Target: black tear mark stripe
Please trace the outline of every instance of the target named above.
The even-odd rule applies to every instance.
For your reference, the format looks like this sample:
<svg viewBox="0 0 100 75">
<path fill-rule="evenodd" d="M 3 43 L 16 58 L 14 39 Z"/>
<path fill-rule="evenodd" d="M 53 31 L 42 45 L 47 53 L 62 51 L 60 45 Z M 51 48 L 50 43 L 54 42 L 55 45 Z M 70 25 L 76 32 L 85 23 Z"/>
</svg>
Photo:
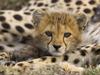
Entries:
<svg viewBox="0 0 100 75">
<path fill-rule="evenodd" d="M 13 18 L 19 21 L 23 20 L 22 19 L 22 16 L 18 14 L 16 14 L 12 17 L 15 17 Z"/>
</svg>

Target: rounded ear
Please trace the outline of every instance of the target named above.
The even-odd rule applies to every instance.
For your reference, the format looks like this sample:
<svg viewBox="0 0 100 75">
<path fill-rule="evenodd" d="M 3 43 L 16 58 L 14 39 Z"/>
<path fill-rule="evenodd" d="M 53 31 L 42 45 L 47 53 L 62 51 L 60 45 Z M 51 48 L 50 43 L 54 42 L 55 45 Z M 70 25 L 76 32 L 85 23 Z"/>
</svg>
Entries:
<svg viewBox="0 0 100 75">
<path fill-rule="evenodd" d="M 78 24 L 80 29 L 84 30 L 87 24 L 87 20 L 88 22 L 86 15 L 84 14 L 77 14 L 76 16 L 75 14 L 76 21 L 77 19 L 77 24 Z"/>
<path fill-rule="evenodd" d="M 39 24 L 42 18 L 45 14 L 45 12 L 41 10 L 35 10 L 32 16 L 33 16 L 32 22 L 35 28 L 36 27 L 39 25 Z"/>
</svg>

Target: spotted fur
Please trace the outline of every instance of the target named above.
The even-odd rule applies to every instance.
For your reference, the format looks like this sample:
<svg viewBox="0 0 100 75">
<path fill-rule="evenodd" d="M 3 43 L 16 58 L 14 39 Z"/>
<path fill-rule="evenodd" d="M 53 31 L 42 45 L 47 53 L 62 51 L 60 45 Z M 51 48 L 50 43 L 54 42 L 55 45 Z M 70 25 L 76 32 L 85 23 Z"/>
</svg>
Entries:
<svg viewBox="0 0 100 75">
<path fill-rule="evenodd" d="M 95 62 L 93 59 L 95 55 L 93 54 L 100 49 L 100 46 L 92 45 L 87 45 L 85 46 L 83 48 L 83 46 L 79 49 L 78 47 L 77 51 L 73 51 L 68 53 L 65 55 L 59 57 L 57 56 L 58 57 L 52 56 L 54 57 L 47 56 L 49 57 L 45 56 L 47 57 L 43 57 L 36 59 L 25 61 L 19 62 L 15 64 L 14 62 L 7 62 L 4 64 L 2 65 L 12 66 L 12 68 L 17 69 L 19 69 L 17 70 L 24 72 L 22 71 L 28 70 L 26 69 L 30 67 L 33 68 L 38 68 L 46 65 L 47 64 L 52 64 L 56 63 L 62 67 L 62 68 L 68 72 L 68 71 L 81 72 L 81 74 L 84 70 L 84 68 L 81 68 L 83 67 L 88 67 L 93 65 L 94 68 L 95 63 L 94 65 Z M 84 56 L 81 52 L 84 52 L 85 54 Z M 81 67 L 80 68 L 80 65 L 83 66 Z M 73 58 L 74 57 L 76 58 Z"/>
<path fill-rule="evenodd" d="M 74 13 L 83 13 L 87 15 L 89 17 L 91 17 L 93 15 L 96 8 L 99 3 L 99 0 L 84 0 L 86 1 L 78 0 L 73 1 L 75 0 L 71 1 L 73 0 L 47 0 L 49 1 L 43 0 L 33 0 L 29 1 L 28 5 L 22 9 L 28 12 L 34 13 L 32 12 L 36 9 L 46 11 L 47 9 L 47 11 L 52 9 L 52 10 L 56 11 L 54 10 L 59 10 L 63 9 L 65 12 Z"/>
<path fill-rule="evenodd" d="M 28 6 L 26 6 L 22 9 L 20 11 L 6 10 L 0 10 L 0 52 L 1 50 L 0 56 L 0 60 L 4 60 L 3 62 L 6 60 L 12 60 L 17 57 L 12 58 L 13 56 L 12 57 L 13 53 L 15 56 L 23 55 L 20 53 L 24 53 L 23 56 L 24 57 L 30 58 L 29 56 L 32 55 L 33 54 L 31 49 L 35 49 L 33 47 L 29 47 L 30 51 L 27 50 L 23 52 L 23 48 L 26 48 L 27 45 L 31 46 L 26 42 L 25 36 L 26 37 L 31 37 L 33 38 L 38 35 L 40 37 L 42 36 L 40 36 L 42 32 L 41 29 L 36 28 L 38 24 L 42 27 L 43 23 L 44 23 L 45 27 L 44 25 L 43 28 L 45 28 L 47 22 L 49 22 L 55 25 L 56 24 L 54 23 L 59 24 L 57 23 L 66 25 L 66 23 L 71 22 L 71 23 L 75 25 L 78 24 L 78 21 L 75 21 L 79 18 L 74 18 L 74 17 L 73 14 L 82 13 L 86 16 L 87 16 L 88 20 L 90 20 L 92 15 L 92 19 L 93 18 L 93 14 L 97 14 L 93 12 L 97 11 L 96 10 L 97 5 L 98 7 L 99 1 L 99 0 L 61 0 L 31 0 L 30 2 L 29 0 Z M 13 66 L 13 68 L 16 68 L 21 69 L 19 68 L 25 69 L 25 68 L 33 65 L 34 66 L 35 66 L 34 64 L 39 64 L 40 67 L 40 64 L 62 62 L 60 63 L 59 63 L 64 69 L 68 68 L 72 69 L 71 66 L 73 64 L 77 66 L 83 66 L 95 65 L 93 61 L 94 58 L 97 62 L 99 59 L 99 47 L 95 48 L 95 45 L 91 45 L 92 46 L 85 45 L 87 46 L 83 46 L 80 48 L 75 48 L 75 51 L 71 51 L 65 52 L 67 53 L 62 56 L 56 57 L 55 56 L 49 57 L 44 57 L 37 59 L 35 59 L 28 61 L 19 62 L 15 64 L 14 62 L 13 65 L 9 65 L 13 63 L 12 62 L 2 63 L 5 65 L 9 66 Z M 71 16 L 64 14 L 63 16 L 60 14 L 56 13 L 52 15 L 48 15 L 47 18 L 45 18 L 43 13 L 41 16 L 41 12 L 46 12 L 49 11 L 56 11 L 62 13 L 62 11 L 68 13 L 73 13 Z M 80 32 L 81 27 L 79 26 L 80 27 L 76 27 L 75 31 L 80 38 Z M 42 46 L 46 39 L 42 38 L 41 37 L 39 41 L 39 47 L 40 45 Z M 95 42 L 96 42 L 100 39 L 96 40 L 93 39 L 96 39 L 99 37 L 98 35 L 97 38 L 95 37 L 93 37 L 93 38 L 92 44 Z M 35 32 L 36 29 L 40 30 L 41 33 L 36 34 L 38 32 Z M 73 66 L 76 67 L 72 70 L 78 70 L 79 72 L 80 68 Z M 51 36 L 53 35 L 48 32 L 46 32 L 46 35 Z M 91 43 L 90 41 L 87 43 L 87 40 L 85 40 L 83 45 L 85 44 Z M 34 13 L 36 10 L 40 11 L 40 14 Z M 94 24 L 98 27 L 99 26 L 99 22 Z M 89 23 L 87 28 L 89 28 L 91 24 L 91 22 L 89 22 Z M 91 31 L 87 31 L 90 33 L 87 35 L 88 37 L 92 31 L 93 32 L 93 30 Z M 65 23 L 67 17 L 67 19 L 69 21 L 66 22 Z M 34 40 L 34 42 L 37 42 L 37 40 Z M 54 16 L 59 16 L 57 17 L 52 17 Z M 87 36 L 86 35 L 87 34 L 83 35 L 83 36 Z M 71 63 L 70 66 L 69 65 L 68 67 L 69 63 Z M 72 27 L 73 32 L 74 32 L 74 30 Z M 27 55 L 28 53 L 30 55 L 28 56 Z M 69 36 L 67 35 L 65 34 L 65 36 Z M 92 36 L 89 37 L 89 38 L 90 39 Z M 33 42 L 31 45 L 33 46 Z M 13 52 L 17 52 L 14 54 Z M 64 61 L 65 63 L 64 65 L 63 63 Z M 98 63 L 96 65 L 100 63 L 98 61 Z M 76 38 L 79 40 L 81 39 Z M 38 15 L 39 18 L 38 18 L 37 18 Z M 67 16 L 69 16 L 68 19 Z M 40 17 L 43 17 L 41 19 Z M 43 19 L 42 20 L 42 21 L 39 20 Z M 91 27 L 94 28 L 94 27 L 95 26 Z M 33 40 L 34 39 L 30 40 L 33 41 Z M 40 43 L 42 41 L 44 42 Z M 71 47 L 73 46 L 71 45 L 70 45 Z M 54 47 L 57 48 L 57 46 Z M 2 61 L 0 62 L 1 64 L 2 62 Z M 82 71 L 83 69 L 83 68 L 81 69 Z M 95 22 L 95 17 L 94 20 Z M 44 21 L 46 22 L 45 24 Z M 82 24 L 81 22 L 80 25 Z M 22 50 L 21 52 L 19 51 Z M 18 51 L 18 54 L 16 54 L 17 53 Z M 82 19 L 81 21 L 83 21 Z M 86 37 L 82 37 L 84 38 Z M 42 48 L 41 46 L 40 48 Z M 10 52 L 10 56 L 9 54 Z M 37 66 L 39 65 L 36 65 Z"/>
</svg>

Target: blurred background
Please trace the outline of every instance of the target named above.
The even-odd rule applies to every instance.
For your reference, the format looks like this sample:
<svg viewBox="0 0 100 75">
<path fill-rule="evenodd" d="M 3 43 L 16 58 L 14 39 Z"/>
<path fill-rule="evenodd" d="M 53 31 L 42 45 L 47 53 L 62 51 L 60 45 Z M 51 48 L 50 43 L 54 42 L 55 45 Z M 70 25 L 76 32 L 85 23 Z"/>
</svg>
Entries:
<svg viewBox="0 0 100 75">
<path fill-rule="evenodd" d="M 26 5 L 29 0 L 0 0 L 0 9 L 4 10 L 7 9 L 19 10 L 24 6 Z"/>
</svg>

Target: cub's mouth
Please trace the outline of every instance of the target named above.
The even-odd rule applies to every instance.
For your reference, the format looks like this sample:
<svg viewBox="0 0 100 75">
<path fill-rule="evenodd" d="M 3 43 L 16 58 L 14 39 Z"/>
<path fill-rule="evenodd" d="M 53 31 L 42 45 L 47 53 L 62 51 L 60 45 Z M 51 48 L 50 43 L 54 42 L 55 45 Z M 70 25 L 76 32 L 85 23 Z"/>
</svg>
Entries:
<svg viewBox="0 0 100 75">
<path fill-rule="evenodd" d="M 60 56 L 65 54 L 66 50 L 65 48 L 56 49 L 52 47 L 52 48 L 49 49 L 49 53 L 54 56 Z"/>
</svg>

